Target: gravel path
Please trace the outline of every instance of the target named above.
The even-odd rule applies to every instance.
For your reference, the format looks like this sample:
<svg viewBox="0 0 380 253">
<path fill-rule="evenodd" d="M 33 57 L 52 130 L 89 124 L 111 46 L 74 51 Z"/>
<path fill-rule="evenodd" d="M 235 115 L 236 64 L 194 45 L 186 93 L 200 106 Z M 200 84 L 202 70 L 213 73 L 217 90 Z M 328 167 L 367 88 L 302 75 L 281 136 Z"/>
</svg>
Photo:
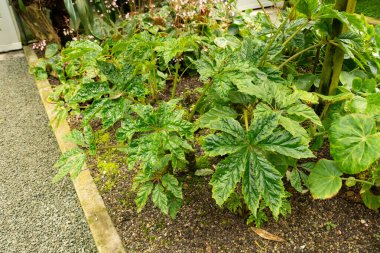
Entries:
<svg viewBox="0 0 380 253">
<path fill-rule="evenodd" d="M 57 184 L 52 184 L 51 179 L 55 172 L 52 166 L 59 156 L 60 152 L 50 126 L 32 77 L 28 74 L 28 66 L 22 51 L 0 54 L 0 253 L 20 252 L 97 252 L 96 248 L 71 182 L 67 180 Z"/>
</svg>

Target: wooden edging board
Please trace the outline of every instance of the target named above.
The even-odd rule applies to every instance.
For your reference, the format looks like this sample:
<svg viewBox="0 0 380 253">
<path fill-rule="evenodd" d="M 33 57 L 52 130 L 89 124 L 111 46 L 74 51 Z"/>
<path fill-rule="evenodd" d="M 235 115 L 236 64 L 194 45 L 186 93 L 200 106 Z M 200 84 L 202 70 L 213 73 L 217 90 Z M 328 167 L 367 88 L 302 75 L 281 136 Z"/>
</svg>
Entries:
<svg viewBox="0 0 380 253">
<path fill-rule="evenodd" d="M 86 167 L 73 182 L 76 192 L 84 213 L 99 253 L 126 253 L 120 238 L 107 211 L 104 203 L 99 193 L 91 175 L 88 169 Z M 48 80 L 39 80 L 35 79 L 36 84 L 43 104 L 50 121 L 53 119 L 55 105 L 48 102 L 48 98 L 52 91 L 52 89 Z M 76 146 L 75 144 L 68 142 L 63 137 L 70 133 L 70 128 L 66 121 L 63 121 L 56 127 L 53 130 L 62 153 Z M 35 65 L 38 59 L 32 48 L 26 45 L 23 49 L 29 65 L 31 67 Z"/>
</svg>

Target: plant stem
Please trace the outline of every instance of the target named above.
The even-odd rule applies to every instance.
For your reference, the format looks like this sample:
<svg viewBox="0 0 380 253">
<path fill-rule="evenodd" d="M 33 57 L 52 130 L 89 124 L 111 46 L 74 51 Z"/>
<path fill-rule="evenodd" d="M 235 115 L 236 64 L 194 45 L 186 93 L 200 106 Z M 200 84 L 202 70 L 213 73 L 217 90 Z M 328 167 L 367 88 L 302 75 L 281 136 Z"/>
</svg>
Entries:
<svg viewBox="0 0 380 253">
<path fill-rule="evenodd" d="M 262 0 L 257 0 L 257 1 L 259 4 L 261 9 L 268 20 L 271 24 L 273 27 L 273 24 L 271 20 L 269 15 L 267 13 L 261 1 Z"/>
<path fill-rule="evenodd" d="M 248 113 L 247 109 L 243 109 L 244 115 L 244 119 L 246 131 L 248 131 L 249 127 L 248 117 Z"/>
<path fill-rule="evenodd" d="M 282 46 L 285 47 L 300 31 L 301 33 L 301 31 L 309 22 L 309 21 L 308 19 L 305 23 L 298 27 L 298 29 L 289 37 L 288 38 L 285 42 L 283 42 Z"/>
<path fill-rule="evenodd" d="M 208 81 L 204 87 L 200 97 L 198 99 L 194 106 L 190 112 L 189 119 L 189 121 L 192 121 L 193 119 L 193 117 L 199 105 L 203 98 L 204 97 L 211 86 L 212 85 L 212 81 Z"/>
<path fill-rule="evenodd" d="M 354 178 L 349 178 L 351 179 L 347 178 L 340 178 L 345 181 L 350 180 L 356 181 L 356 182 L 365 184 L 374 185 L 374 183 L 367 181 L 361 180 Z"/>
<path fill-rule="evenodd" d="M 305 52 L 314 48 L 321 46 L 324 43 L 318 43 L 320 44 L 316 44 L 311 46 L 307 48 L 302 50 L 296 54 L 295 54 L 289 58 L 279 66 L 279 69 L 281 69 L 288 63 L 304 53 Z"/>
<path fill-rule="evenodd" d="M 179 72 L 180 64 L 179 60 L 178 58 L 175 64 L 175 70 L 173 82 L 173 86 L 172 90 L 171 99 L 174 99 L 176 93 L 177 85 L 179 81 L 180 78 L 178 72 Z"/>
<path fill-rule="evenodd" d="M 258 66 L 261 67 L 265 64 L 270 49 L 278 36 L 282 31 L 288 21 L 288 20 L 292 14 L 298 4 L 298 2 L 301 0 L 298 0 L 293 6 L 286 17 L 282 22 L 278 28 L 276 32 L 271 38 L 266 47 L 263 54 Z"/>
<path fill-rule="evenodd" d="M 316 71 L 319 61 L 321 49 L 321 47 L 318 47 L 317 50 L 315 59 L 313 68 L 312 73 L 315 74 L 316 74 Z"/>
<path fill-rule="evenodd" d="M 320 77 L 319 93 L 325 95 L 335 95 L 335 93 L 339 83 L 339 78 L 341 71 L 344 59 L 344 51 L 335 45 L 329 43 L 327 47 Z M 349 13 L 353 13 L 355 9 L 356 0 L 336 0 L 335 6 L 334 8 L 338 11 L 345 11 Z M 331 33 L 328 40 L 333 41 L 335 37 L 338 37 L 341 33 L 347 29 L 339 19 L 333 19 Z M 329 106 L 322 103 L 317 106 L 317 111 L 319 114 L 322 110 L 328 110 L 324 108 Z"/>
</svg>

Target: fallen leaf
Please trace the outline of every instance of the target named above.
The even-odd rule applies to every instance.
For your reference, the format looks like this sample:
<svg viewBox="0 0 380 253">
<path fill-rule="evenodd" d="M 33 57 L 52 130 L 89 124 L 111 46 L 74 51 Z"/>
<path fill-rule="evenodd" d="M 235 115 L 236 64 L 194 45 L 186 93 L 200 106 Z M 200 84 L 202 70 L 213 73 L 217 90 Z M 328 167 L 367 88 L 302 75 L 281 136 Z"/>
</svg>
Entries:
<svg viewBox="0 0 380 253">
<path fill-rule="evenodd" d="M 206 243 L 205 253 L 212 253 L 212 249 L 210 244 L 207 242 Z"/>
<path fill-rule="evenodd" d="M 252 227 L 251 229 L 258 235 L 263 238 L 267 240 L 275 241 L 279 242 L 283 242 L 286 241 L 282 238 L 276 235 L 272 234 L 265 230 L 257 228 Z"/>
</svg>

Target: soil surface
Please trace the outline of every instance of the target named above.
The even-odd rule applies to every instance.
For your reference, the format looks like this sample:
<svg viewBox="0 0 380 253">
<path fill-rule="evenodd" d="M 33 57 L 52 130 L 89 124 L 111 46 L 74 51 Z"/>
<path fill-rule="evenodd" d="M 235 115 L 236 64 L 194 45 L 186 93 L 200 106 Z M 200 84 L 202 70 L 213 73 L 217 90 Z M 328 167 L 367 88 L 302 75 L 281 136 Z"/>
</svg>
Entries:
<svg viewBox="0 0 380 253">
<path fill-rule="evenodd" d="M 272 252 L 380 252 L 380 213 L 368 209 L 361 203 L 358 191 L 343 189 L 339 195 L 330 200 L 313 200 L 309 193 L 301 194 L 288 189 L 294 194 L 290 199 L 292 207 L 292 213 L 285 218 L 281 218 L 277 223 L 272 219 L 264 225 L 263 229 L 273 234 L 283 238 L 286 242 L 276 242 L 263 239 L 254 233 L 251 226 L 246 225 L 244 219 L 218 207 L 211 197 L 211 189 L 208 184 L 210 177 L 189 176 L 181 179 L 184 185 L 184 195 L 185 203 L 175 221 L 163 215 L 150 202 L 140 214 L 136 213 L 134 201 L 134 194 L 130 192 L 131 182 L 135 172 L 127 170 L 122 165 L 119 176 L 124 179 L 117 182 L 112 190 L 104 190 L 105 180 L 97 180 L 97 184 L 111 216 L 128 252 Z M 94 178 L 101 178 L 95 164 L 91 161 L 89 162 Z"/>
</svg>

